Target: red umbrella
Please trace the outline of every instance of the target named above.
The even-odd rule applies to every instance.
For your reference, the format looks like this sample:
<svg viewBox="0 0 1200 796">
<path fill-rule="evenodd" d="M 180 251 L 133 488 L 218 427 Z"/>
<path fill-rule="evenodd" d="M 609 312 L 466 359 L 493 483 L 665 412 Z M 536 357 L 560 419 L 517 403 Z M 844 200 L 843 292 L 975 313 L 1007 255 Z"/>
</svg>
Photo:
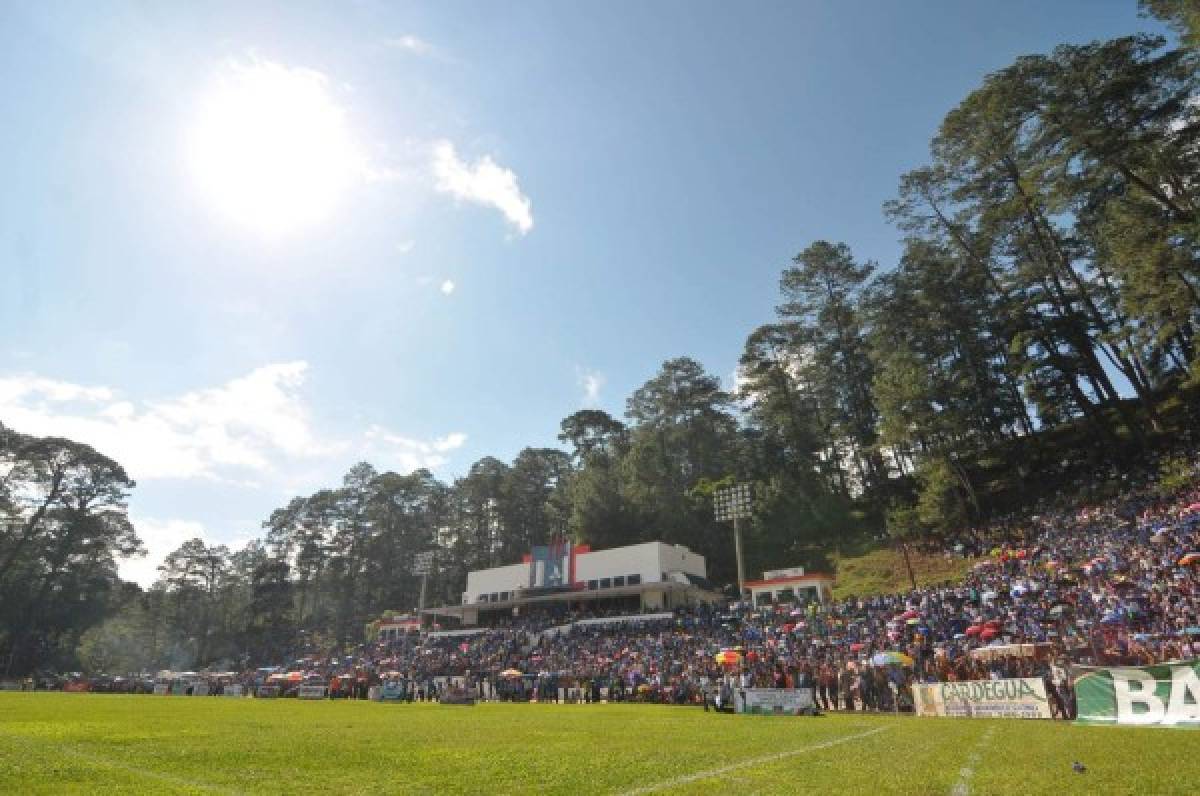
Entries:
<svg viewBox="0 0 1200 796">
<path fill-rule="evenodd" d="M 971 625 L 966 628 L 964 632 L 966 636 L 970 637 L 980 635 L 983 629 L 983 627 L 979 625 Z"/>
<path fill-rule="evenodd" d="M 987 629 L 994 629 L 998 630 L 1003 626 L 1003 622 L 998 619 L 994 619 L 986 622 L 983 626 Z"/>
<path fill-rule="evenodd" d="M 851 652 L 858 652 L 862 650 L 866 646 L 862 643 L 852 643 L 849 648 Z"/>
<path fill-rule="evenodd" d="M 984 641 L 988 641 L 994 638 L 999 634 L 999 630 L 989 627 L 984 629 L 980 635 L 980 639 Z"/>
<path fill-rule="evenodd" d="M 917 611 L 913 610 L 909 610 L 900 615 L 900 619 L 905 620 L 916 619 L 920 617 L 920 615 Z"/>
</svg>

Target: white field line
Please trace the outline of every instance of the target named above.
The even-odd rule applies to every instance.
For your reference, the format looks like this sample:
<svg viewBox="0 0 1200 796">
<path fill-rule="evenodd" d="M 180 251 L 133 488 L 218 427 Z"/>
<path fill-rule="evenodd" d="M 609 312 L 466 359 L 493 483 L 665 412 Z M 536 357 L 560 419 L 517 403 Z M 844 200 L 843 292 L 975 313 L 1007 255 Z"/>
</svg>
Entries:
<svg viewBox="0 0 1200 796">
<path fill-rule="evenodd" d="M 871 736 L 884 731 L 888 727 L 878 727 L 871 730 L 852 735 L 839 737 L 828 741 L 789 751 L 754 758 L 716 768 L 674 778 L 624 792 L 621 796 L 638 796 L 701 780 L 718 777 L 733 771 L 773 762 L 832 747 L 844 743 Z"/>
<path fill-rule="evenodd" d="M 974 769 L 979 763 L 984 749 L 988 744 L 996 729 L 995 724 L 987 729 L 976 744 L 959 772 L 959 779 L 950 792 L 951 796 L 968 796 L 970 791 L 969 784 L 974 774 Z"/>
<path fill-rule="evenodd" d="M 154 780 L 177 787 L 223 794 L 236 795 L 240 791 L 196 780 L 192 780 L 138 767 L 123 763 L 82 751 L 72 744 L 49 740 L 44 744 L 28 737 L 0 730 L 0 734 L 15 741 L 27 749 L 32 749 L 39 753 L 49 752 L 75 758 L 96 767 L 113 769 Z"/>
</svg>

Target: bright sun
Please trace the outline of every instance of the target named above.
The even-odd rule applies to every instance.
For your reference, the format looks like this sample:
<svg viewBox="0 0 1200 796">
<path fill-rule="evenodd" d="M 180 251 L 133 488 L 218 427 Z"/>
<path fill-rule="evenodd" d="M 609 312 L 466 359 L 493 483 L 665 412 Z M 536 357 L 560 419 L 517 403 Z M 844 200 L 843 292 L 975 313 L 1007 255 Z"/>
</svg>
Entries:
<svg viewBox="0 0 1200 796">
<path fill-rule="evenodd" d="M 361 169 L 356 148 L 345 124 L 344 113 L 331 97 L 325 76 L 309 69 L 290 68 L 268 61 L 256 60 L 248 64 L 228 63 L 209 92 L 200 99 L 187 142 L 189 165 L 202 193 L 219 213 L 266 236 L 278 237 L 314 224 L 326 218 Z"/>
</svg>

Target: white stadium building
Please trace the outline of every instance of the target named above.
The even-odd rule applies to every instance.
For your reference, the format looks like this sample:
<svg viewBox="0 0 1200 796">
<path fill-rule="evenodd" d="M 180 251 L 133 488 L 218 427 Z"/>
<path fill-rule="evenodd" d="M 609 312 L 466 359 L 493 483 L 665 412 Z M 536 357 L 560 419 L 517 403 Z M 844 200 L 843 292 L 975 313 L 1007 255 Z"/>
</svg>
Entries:
<svg viewBox="0 0 1200 796">
<path fill-rule="evenodd" d="M 540 608 L 585 608 L 592 611 L 668 611 L 683 605 L 722 600 L 723 596 L 707 581 L 705 559 L 683 546 L 652 542 L 594 551 L 589 546 L 566 543 L 537 547 L 519 563 L 469 572 L 461 604 L 427 609 L 421 618 L 444 624 L 448 621 L 470 627 L 500 616 L 516 616 Z"/>
</svg>

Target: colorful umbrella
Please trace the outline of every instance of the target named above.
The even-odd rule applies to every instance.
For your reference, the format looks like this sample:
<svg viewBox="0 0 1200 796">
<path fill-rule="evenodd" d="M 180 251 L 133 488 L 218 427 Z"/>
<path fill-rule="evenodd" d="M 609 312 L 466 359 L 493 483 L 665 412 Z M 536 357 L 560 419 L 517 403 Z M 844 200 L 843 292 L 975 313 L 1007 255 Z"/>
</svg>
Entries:
<svg viewBox="0 0 1200 796">
<path fill-rule="evenodd" d="M 905 654 L 893 651 L 886 652 L 878 653 L 871 658 L 871 663 L 877 666 L 894 665 L 913 666 L 913 659 Z"/>
<path fill-rule="evenodd" d="M 732 650 L 724 650 L 715 655 L 714 657 L 717 663 L 728 666 L 735 665 L 740 662 L 742 656 L 738 653 Z"/>
</svg>

